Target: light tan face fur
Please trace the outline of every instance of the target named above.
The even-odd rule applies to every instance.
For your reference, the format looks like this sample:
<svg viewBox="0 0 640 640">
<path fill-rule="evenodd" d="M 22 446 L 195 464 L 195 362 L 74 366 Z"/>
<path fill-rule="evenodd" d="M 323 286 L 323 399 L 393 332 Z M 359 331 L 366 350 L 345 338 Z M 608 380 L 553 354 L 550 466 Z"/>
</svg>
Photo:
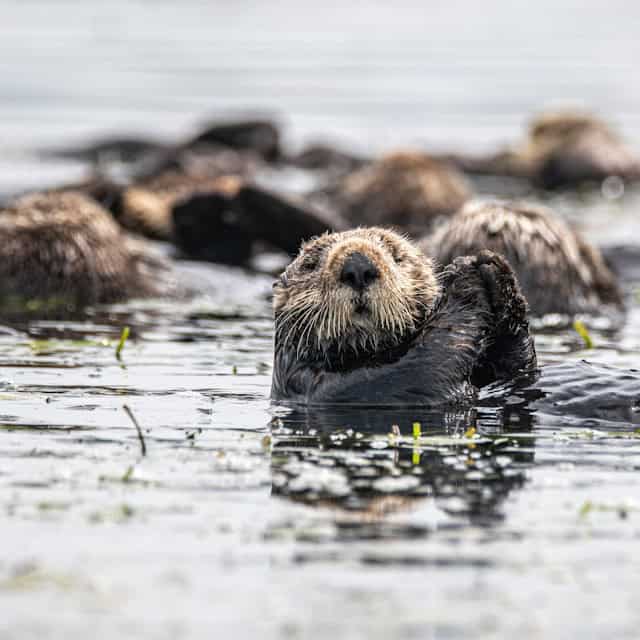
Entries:
<svg viewBox="0 0 640 640">
<path fill-rule="evenodd" d="M 431 307 L 439 289 L 431 261 L 416 247 L 403 237 L 388 230 L 372 227 L 320 236 L 304 244 L 297 257 L 288 267 L 274 286 L 274 308 L 276 320 L 276 342 L 283 346 L 295 349 L 299 357 L 309 353 L 373 352 L 398 343 L 415 329 Z M 346 260 L 356 252 L 369 259 L 378 270 L 378 277 L 362 291 L 358 291 L 341 281 L 341 273 Z"/>
</svg>

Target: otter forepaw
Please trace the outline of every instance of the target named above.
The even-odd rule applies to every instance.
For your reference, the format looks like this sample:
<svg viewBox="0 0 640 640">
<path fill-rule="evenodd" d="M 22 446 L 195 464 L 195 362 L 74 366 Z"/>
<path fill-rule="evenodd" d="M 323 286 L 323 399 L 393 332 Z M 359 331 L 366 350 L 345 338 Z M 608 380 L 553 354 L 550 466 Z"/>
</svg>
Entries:
<svg viewBox="0 0 640 640">
<path fill-rule="evenodd" d="M 528 305 L 513 271 L 507 260 L 501 255 L 484 249 L 476 256 L 476 266 L 481 276 L 497 321 L 501 325 L 507 325 L 514 328 L 526 322 L 528 310 Z"/>
<path fill-rule="evenodd" d="M 493 341 L 474 371 L 474 382 L 481 386 L 497 379 L 507 379 L 519 371 L 531 369 L 536 366 L 536 356 L 534 343 L 529 331 L 527 316 L 528 312 L 528 305 L 513 271 L 507 260 L 501 255 L 483 249 L 476 257 L 476 268 L 481 277 L 494 315 Z"/>
</svg>

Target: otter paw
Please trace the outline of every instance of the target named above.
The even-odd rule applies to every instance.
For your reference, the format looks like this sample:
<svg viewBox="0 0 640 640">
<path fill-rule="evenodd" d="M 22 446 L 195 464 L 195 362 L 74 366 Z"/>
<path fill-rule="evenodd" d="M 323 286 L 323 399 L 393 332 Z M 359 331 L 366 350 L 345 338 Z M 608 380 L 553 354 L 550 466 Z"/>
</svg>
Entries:
<svg viewBox="0 0 640 640">
<path fill-rule="evenodd" d="M 515 327 L 525 322 L 528 311 L 528 304 L 521 291 L 516 277 L 507 260 L 501 255 L 484 249 L 476 257 L 476 266 L 481 276 L 498 323 Z"/>
</svg>

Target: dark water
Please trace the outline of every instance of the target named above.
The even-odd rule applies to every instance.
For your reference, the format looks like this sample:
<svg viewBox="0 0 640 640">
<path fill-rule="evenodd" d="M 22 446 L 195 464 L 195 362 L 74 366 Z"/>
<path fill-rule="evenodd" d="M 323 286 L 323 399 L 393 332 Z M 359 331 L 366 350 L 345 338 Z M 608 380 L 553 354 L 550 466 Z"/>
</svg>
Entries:
<svg viewBox="0 0 640 640">
<path fill-rule="evenodd" d="M 0 327 L 0 638 L 163 637 L 322 638 L 636 638 L 640 627 L 638 545 L 640 538 L 640 439 L 636 417 L 611 420 L 556 411 L 501 411 L 487 403 L 477 411 L 442 417 L 409 412 L 291 413 L 268 406 L 272 350 L 269 280 L 227 268 L 201 267 L 211 290 L 187 305 L 155 302 L 125 304 L 74 322 L 34 322 Z M 579 3 L 404 3 L 302 8 L 295 3 L 7 2 L 0 2 L 0 192 L 70 180 L 86 169 L 72 163 L 37 163 L 30 152 L 40 146 L 76 141 L 111 132 L 145 133 L 168 139 L 186 132 L 205 116 L 252 107 L 280 113 L 292 146 L 323 134 L 361 150 L 414 142 L 441 148 L 484 149 L 518 136 L 528 115 L 551 101 L 576 101 L 617 122 L 633 144 L 640 146 L 640 90 L 636 77 L 640 10 L 625 2 L 583 6 Z M 640 307 L 637 281 L 626 282 L 632 306 L 625 326 L 615 333 L 591 327 L 595 348 L 587 351 L 574 331 L 538 331 L 537 346 L 544 365 L 638 367 L 640 363 Z M 640 194 L 632 189 L 614 202 L 592 193 L 553 197 L 550 202 L 600 244 L 638 241 Z M 120 363 L 115 357 L 115 343 L 125 323 L 134 329 Z M 127 405 L 141 426 L 148 453 L 143 459 L 137 432 L 122 406 Z M 420 422 L 421 438 L 413 438 L 413 422 Z"/>
</svg>

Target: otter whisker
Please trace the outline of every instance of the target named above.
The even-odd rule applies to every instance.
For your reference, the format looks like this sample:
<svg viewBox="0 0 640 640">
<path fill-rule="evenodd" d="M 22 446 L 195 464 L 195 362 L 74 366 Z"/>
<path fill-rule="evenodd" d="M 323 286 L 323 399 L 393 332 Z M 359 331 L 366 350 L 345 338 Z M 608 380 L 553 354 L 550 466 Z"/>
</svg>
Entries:
<svg viewBox="0 0 640 640">
<path fill-rule="evenodd" d="M 305 333 L 312 325 L 310 319 L 314 317 L 315 311 L 313 307 L 310 307 L 300 314 L 290 328 L 288 334 L 288 338 L 294 338 L 299 327 L 301 327 L 302 331 L 298 340 L 298 348 L 305 345 L 304 338 Z"/>
<path fill-rule="evenodd" d="M 300 340 L 301 344 L 305 347 L 309 347 L 309 341 L 311 337 L 312 330 L 316 327 L 320 313 L 321 312 L 317 311 L 313 314 L 312 314 L 306 326 L 303 330 Z"/>
</svg>

